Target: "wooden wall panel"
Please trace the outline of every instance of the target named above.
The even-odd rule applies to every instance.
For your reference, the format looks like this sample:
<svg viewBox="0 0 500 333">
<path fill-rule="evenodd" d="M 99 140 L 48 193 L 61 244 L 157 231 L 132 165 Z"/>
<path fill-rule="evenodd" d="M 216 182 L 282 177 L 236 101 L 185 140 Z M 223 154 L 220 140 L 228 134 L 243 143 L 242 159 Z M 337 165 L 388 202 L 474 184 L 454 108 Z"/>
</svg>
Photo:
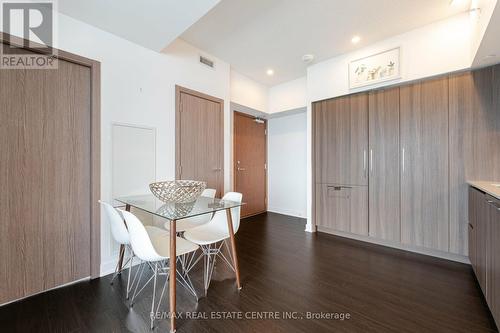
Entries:
<svg viewBox="0 0 500 333">
<path fill-rule="evenodd" d="M 381 239 L 400 242 L 400 206 L 399 151 L 399 87 L 371 92 L 369 96 L 369 140 L 370 154 L 369 199 L 369 235 Z"/>
<path fill-rule="evenodd" d="M 401 150 L 401 225 L 402 243 L 444 251 L 448 251 L 449 243 L 449 218 L 448 163 L 448 78 L 435 79 L 400 87 L 400 128 Z"/>
<path fill-rule="evenodd" d="M 467 255 L 467 230 L 468 216 L 467 193 L 467 180 L 500 180 L 500 150 L 498 146 L 500 139 L 500 111 L 499 107 L 500 83 L 499 66 L 481 69 L 473 72 L 454 75 L 450 76 L 449 99 L 449 123 L 450 189 L 450 252 Z"/>
</svg>

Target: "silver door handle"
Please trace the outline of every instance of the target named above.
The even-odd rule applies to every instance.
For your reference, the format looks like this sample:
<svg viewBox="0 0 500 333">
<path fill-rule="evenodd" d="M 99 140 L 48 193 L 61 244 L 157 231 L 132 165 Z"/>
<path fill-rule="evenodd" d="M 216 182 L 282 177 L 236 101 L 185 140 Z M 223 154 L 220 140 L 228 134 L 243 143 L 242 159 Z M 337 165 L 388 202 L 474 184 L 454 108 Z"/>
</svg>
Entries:
<svg viewBox="0 0 500 333">
<path fill-rule="evenodd" d="M 216 172 L 223 170 L 220 168 L 214 168 L 213 171 L 218 171 Z"/>
<path fill-rule="evenodd" d="M 367 152 L 365 149 L 363 152 L 363 172 L 365 177 L 366 177 L 367 165 Z"/>
<path fill-rule="evenodd" d="M 243 168 L 239 168 L 238 166 L 237 171 L 244 171 L 247 169 Z"/>
<path fill-rule="evenodd" d="M 405 170 L 405 150 L 406 149 L 402 148 L 402 171 L 404 174 Z"/>
<path fill-rule="evenodd" d="M 372 173 L 373 169 L 373 149 L 370 149 L 370 173 Z"/>
</svg>

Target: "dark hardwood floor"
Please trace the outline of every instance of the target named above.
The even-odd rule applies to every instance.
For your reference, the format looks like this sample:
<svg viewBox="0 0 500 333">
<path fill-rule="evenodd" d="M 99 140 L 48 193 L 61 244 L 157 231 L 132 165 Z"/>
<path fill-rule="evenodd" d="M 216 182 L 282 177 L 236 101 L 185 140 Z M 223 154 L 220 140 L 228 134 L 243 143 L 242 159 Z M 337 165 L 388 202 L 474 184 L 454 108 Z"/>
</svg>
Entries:
<svg viewBox="0 0 500 333">
<path fill-rule="evenodd" d="M 494 332 L 496 328 L 473 275 L 470 266 L 323 234 L 309 234 L 304 232 L 305 220 L 269 213 L 243 219 L 237 238 L 243 288 L 238 294 L 233 275 L 221 261 L 217 267 L 207 298 L 203 298 L 197 303 L 185 289 L 178 287 L 178 310 L 184 318 L 178 319 L 178 332 Z M 149 332 L 150 289 L 140 296 L 133 308 L 129 308 L 125 295 L 126 273 L 113 286 L 109 286 L 110 276 L 50 291 L 0 308 L 0 332 Z M 340 320 L 326 319 L 252 319 L 247 317 L 258 316 L 260 312 L 276 312 L 305 317 L 307 312 L 349 314 L 349 319 Z M 198 316 L 222 316 L 224 311 L 233 312 L 232 316 L 242 315 L 245 319 L 185 319 L 186 312 Z M 156 321 L 155 332 L 168 332 L 168 320 Z M 200 288 L 202 276 L 201 270 L 192 275 Z M 165 300 L 161 310 L 168 311 Z"/>
</svg>

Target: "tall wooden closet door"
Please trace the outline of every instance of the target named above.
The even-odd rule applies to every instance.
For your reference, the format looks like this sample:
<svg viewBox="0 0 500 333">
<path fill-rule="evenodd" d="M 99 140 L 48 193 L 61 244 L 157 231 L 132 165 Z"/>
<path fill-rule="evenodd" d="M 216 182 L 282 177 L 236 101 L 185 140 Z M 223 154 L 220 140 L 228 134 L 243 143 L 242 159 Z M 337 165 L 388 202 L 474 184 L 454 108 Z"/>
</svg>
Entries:
<svg viewBox="0 0 500 333">
<path fill-rule="evenodd" d="M 176 179 L 190 179 L 203 181 L 207 183 L 207 188 L 217 189 L 216 197 L 222 197 L 224 189 L 224 179 L 223 158 L 224 154 L 223 133 L 223 100 L 188 89 L 176 85 L 176 90 L 178 107 L 176 132 L 176 164 Z"/>
<path fill-rule="evenodd" d="M 400 238 L 400 199 L 399 164 L 399 87 L 390 89 L 371 92 L 369 96 L 369 170 L 370 175 L 369 182 L 369 235 L 376 238 L 399 242 Z"/>
<path fill-rule="evenodd" d="M 0 70 L 0 149 L 2 153 L 0 164 L 0 239 L 0 304 L 30 295 L 90 276 L 90 258 L 91 170 L 91 73 L 88 67 L 60 60 L 56 70 Z"/>
<path fill-rule="evenodd" d="M 448 251 L 449 243 L 448 146 L 448 77 L 435 80 L 422 82 L 406 86 L 400 88 L 400 105 L 401 175 L 401 229 L 402 243 L 445 251 Z"/>
</svg>

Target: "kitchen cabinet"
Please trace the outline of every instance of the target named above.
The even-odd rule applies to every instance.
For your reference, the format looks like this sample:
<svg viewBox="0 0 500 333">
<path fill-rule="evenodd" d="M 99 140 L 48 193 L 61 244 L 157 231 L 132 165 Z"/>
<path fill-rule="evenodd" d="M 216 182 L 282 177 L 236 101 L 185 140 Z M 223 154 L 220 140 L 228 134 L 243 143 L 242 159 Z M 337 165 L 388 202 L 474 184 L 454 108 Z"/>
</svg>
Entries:
<svg viewBox="0 0 500 333">
<path fill-rule="evenodd" d="M 489 227 L 488 232 L 487 261 L 488 259 L 486 283 L 487 288 L 486 295 L 487 303 L 498 326 L 500 323 L 500 200 L 494 198 L 488 195 L 486 195 L 485 219 Z"/>
<path fill-rule="evenodd" d="M 361 235 L 368 235 L 368 190 L 366 186 L 354 186 L 322 184 L 316 187 L 316 210 L 318 222 L 320 227 L 325 227 L 333 230 Z"/>
<path fill-rule="evenodd" d="M 477 261 L 479 276 L 484 280 L 482 271 L 486 263 L 480 247 L 485 246 L 484 238 L 488 231 L 483 225 L 474 226 L 472 220 L 469 220 L 467 180 L 487 179 L 500 180 L 500 150 L 497 143 L 500 142 L 500 65 L 404 84 L 399 87 L 377 88 L 369 92 L 357 93 L 312 103 L 314 221 L 320 228 L 328 223 L 322 219 L 337 214 L 332 208 L 323 208 L 318 200 L 326 200 L 324 185 L 365 186 L 368 194 L 368 212 L 363 212 L 363 221 L 359 223 L 359 231 L 351 215 L 346 220 L 342 211 L 337 215 L 338 222 L 329 226 L 341 231 L 351 230 L 351 233 L 365 235 L 365 229 L 369 234 L 364 240 L 376 243 L 387 243 L 417 252 L 423 251 L 440 257 L 465 258 L 469 252 L 472 261 Z M 364 214 L 368 214 L 368 226 L 365 228 Z M 474 248 L 468 251 L 468 243 L 475 242 Z"/>
<path fill-rule="evenodd" d="M 399 156 L 399 114 L 400 110 L 399 95 L 399 87 L 371 92 L 369 96 L 369 220 L 369 234 L 373 237 L 396 242 L 400 242 L 400 199 Z"/>
<path fill-rule="evenodd" d="M 474 272 L 484 294 L 486 295 L 486 271 L 487 262 L 486 253 L 488 234 L 488 221 L 485 219 L 487 208 L 485 200 L 484 193 L 475 188 L 471 187 L 469 189 L 469 227 L 471 231 L 469 240 L 470 244 L 469 249 L 469 255 Z"/>
<path fill-rule="evenodd" d="M 469 218 L 469 257 L 478 282 L 492 314 L 497 324 L 500 324 L 500 200 L 492 196 L 487 194 L 476 188 L 470 186 L 469 191 L 469 202 L 468 206 Z"/>
<path fill-rule="evenodd" d="M 401 203 L 401 229 L 402 243 L 444 251 L 448 251 L 449 241 L 449 222 L 448 159 L 448 77 L 426 81 L 422 81 L 401 87 L 400 92 L 400 133 Z"/>
<path fill-rule="evenodd" d="M 368 185 L 367 164 L 368 118 L 368 99 L 367 94 L 358 94 L 319 102 L 313 105 L 313 111 L 315 115 L 315 161 L 315 173 L 316 183 L 327 184 Z"/>
</svg>

